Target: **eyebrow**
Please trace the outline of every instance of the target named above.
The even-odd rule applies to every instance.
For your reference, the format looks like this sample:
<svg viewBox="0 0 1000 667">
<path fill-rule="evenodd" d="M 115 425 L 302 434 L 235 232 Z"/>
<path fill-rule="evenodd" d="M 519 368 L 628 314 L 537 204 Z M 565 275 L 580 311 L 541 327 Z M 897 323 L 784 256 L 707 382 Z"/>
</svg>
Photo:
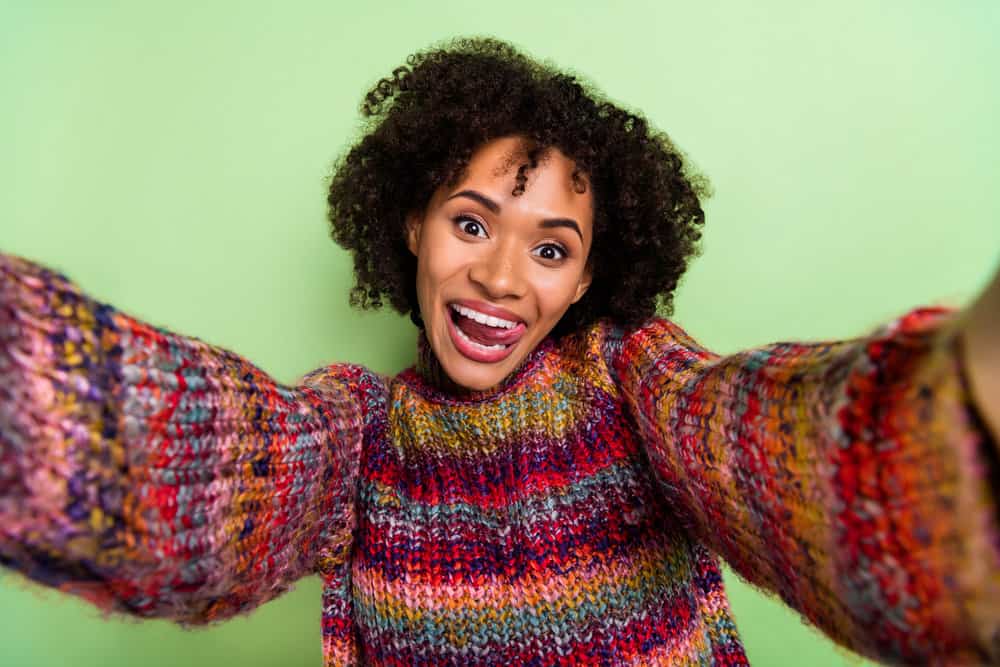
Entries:
<svg viewBox="0 0 1000 667">
<path fill-rule="evenodd" d="M 446 201 L 460 197 L 464 197 L 477 202 L 495 214 L 499 214 L 501 210 L 501 205 L 480 192 L 473 190 L 463 190 L 450 196 Z M 562 227 L 568 228 L 576 232 L 582 243 L 583 239 L 582 232 L 578 224 L 575 220 L 568 218 L 548 218 L 542 220 L 539 226 L 544 229 L 548 229 Z"/>
</svg>

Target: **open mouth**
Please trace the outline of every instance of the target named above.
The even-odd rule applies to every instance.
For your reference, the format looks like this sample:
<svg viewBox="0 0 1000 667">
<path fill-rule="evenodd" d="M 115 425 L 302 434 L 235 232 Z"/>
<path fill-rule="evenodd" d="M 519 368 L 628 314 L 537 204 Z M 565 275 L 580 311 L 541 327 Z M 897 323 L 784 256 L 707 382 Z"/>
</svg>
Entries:
<svg viewBox="0 0 1000 667">
<path fill-rule="evenodd" d="M 507 357 L 526 330 L 525 322 L 491 316 L 460 304 L 449 304 L 449 329 L 454 343 L 463 355 L 475 361 L 488 362 L 495 362 Z"/>
</svg>

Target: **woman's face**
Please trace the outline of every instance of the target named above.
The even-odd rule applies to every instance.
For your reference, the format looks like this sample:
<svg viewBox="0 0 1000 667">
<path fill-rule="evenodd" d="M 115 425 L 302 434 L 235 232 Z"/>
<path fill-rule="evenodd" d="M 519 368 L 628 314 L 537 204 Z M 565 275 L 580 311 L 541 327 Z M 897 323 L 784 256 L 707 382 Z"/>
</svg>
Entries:
<svg viewBox="0 0 1000 667">
<path fill-rule="evenodd" d="M 424 212 L 407 220 L 407 243 L 417 259 L 417 296 L 429 344 L 449 379 L 468 390 L 485 390 L 498 384 L 514 370 L 558 322 L 568 308 L 582 297 L 591 281 L 587 260 L 592 240 L 593 200 L 589 186 L 581 194 L 574 185 L 574 163 L 556 149 L 550 149 L 528 173 L 524 192 L 514 197 L 518 166 L 527 162 L 522 140 L 512 136 L 488 142 L 474 153 L 459 184 L 438 188 Z"/>
</svg>

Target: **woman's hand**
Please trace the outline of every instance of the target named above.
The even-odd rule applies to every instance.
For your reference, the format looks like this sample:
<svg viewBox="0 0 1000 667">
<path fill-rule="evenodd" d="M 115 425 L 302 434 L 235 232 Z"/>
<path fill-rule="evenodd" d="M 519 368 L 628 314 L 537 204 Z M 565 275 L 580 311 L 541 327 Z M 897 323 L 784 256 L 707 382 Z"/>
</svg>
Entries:
<svg viewBox="0 0 1000 667">
<path fill-rule="evenodd" d="M 998 271 L 982 294 L 964 313 L 959 324 L 966 372 L 969 379 L 974 400 L 995 442 L 1000 444 L 1000 266 Z"/>
</svg>

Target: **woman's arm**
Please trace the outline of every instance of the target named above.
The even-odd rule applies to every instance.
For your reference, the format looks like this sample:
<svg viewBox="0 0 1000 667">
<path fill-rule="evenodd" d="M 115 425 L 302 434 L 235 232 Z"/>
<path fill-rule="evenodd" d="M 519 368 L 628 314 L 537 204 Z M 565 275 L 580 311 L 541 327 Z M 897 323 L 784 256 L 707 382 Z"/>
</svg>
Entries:
<svg viewBox="0 0 1000 667">
<path fill-rule="evenodd" d="M 723 357 L 705 350 L 672 322 L 656 321 L 625 337 L 613 361 L 626 400 L 644 437 L 651 462 L 667 498 L 690 529 L 750 582 L 775 592 L 835 640 L 869 656 L 893 662 L 978 664 L 1000 660 L 1000 543 L 996 497 L 990 487 L 991 439 L 976 418 L 961 371 L 958 349 L 959 317 L 944 309 L 917 309 L 867 337 L 838 342 L 782 343 Z"/>
<path fill-rule="evenodd" d="M 1000 268 L 991 282 L 977 300 L 968 308 L 960 319 L 959 332 L 962 342 L 963 360 L 974 400 L 995 444 L 1000 444 Z"/>
<path fill-rule="evenodd" d="M 0 254 L 0 562 L 39 582 L 81 596 L 107 610 L 200 624 L 246 611 L 288 589 L 293 581 L 340 556 L 350 531 L 353 480 L 361 446 L 361 414 L 346 382 L 339 381 L 340 366 L 311 375 L 298 387 L 282 386 L 240 357 L 201 342 L 146 325 L 84 295 L 68 280 L 29 262 Z"/>
</svg>

